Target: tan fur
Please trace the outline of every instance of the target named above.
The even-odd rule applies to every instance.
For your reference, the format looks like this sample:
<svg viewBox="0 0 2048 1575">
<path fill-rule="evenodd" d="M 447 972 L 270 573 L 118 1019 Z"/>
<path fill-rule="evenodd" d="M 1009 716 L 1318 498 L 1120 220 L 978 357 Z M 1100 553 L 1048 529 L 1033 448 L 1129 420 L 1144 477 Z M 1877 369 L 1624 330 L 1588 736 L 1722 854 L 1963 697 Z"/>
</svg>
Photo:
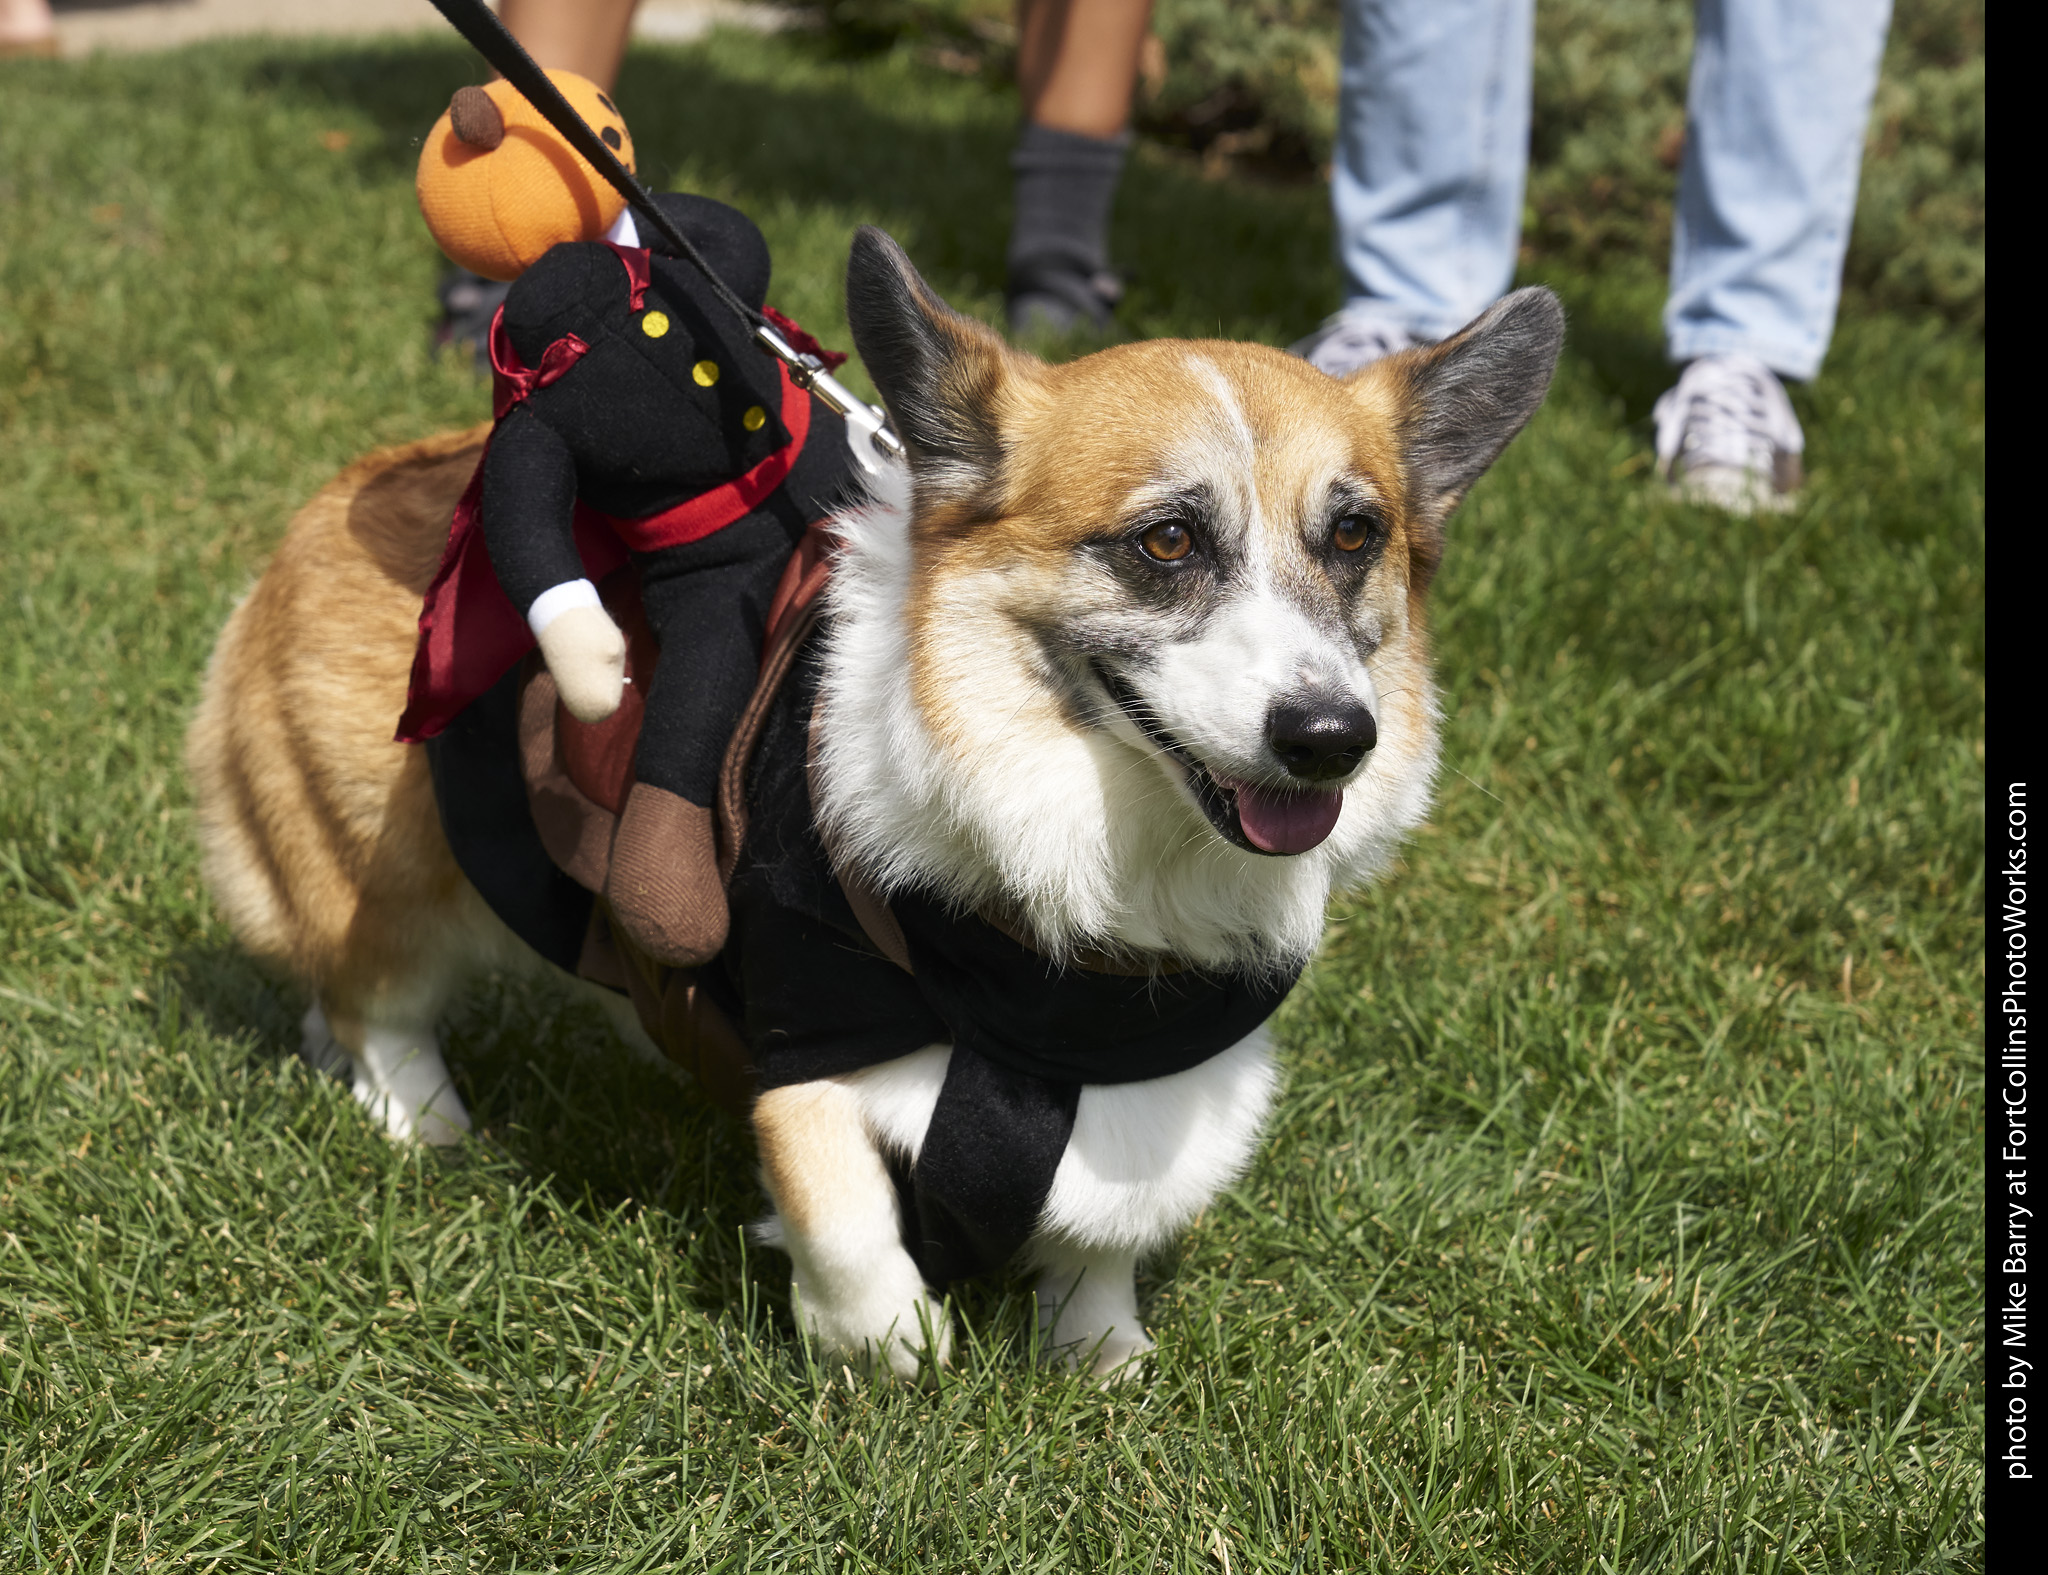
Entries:
<svg viewBox="0 0 2048 1575">
<path fill-rule="evenodd" d="M 841 1205 L 849 1188 L 865 1186 L 888 1193 L 892 1183 L 861 1123 L 857 1108 L 851 1110 L 836 1083 L 824 1081 L 769 1090 L 756 1100 L 751 1118 L 759 1144 L 763 1176 L 785 1229 L 807 1236 L 820 1233 Z"/>
<path fill-rule="evenodd" d="M 885 1370 L 907 1379 L 921 1372 L 923 1352 L 943 1364 L 951 1347 L 944 1309 L 930 1296 L 900 1245 L 896 1190 L 862 1111 L 855 1075 L 766 1091 L 755 1103 L 753 1118 L 764 1180 L 775 1207 L 780 1242 L 792 1259 L 792 1297 L 803 1320 L 828 1350 L 881 1363 Z"/>
<path fill-rule="evenodd" d="M 342 1042 L 353 1043 L 363 1012 L 451 971 L 434 963 L 452 949 L 470 951 L 497 926 L 453 861 L 442 833 L 423 752 L 392 739 L 404 703 L 422 596 L 440 558 L 454 504 L 475 466 L 485 431 L 472 429 L 369 455 L 343 472 L 300 511 L 263 576 L 233 614 L 211 660 L 186 752 L 196 791 L 204 874 L 233 927 L 249 950 L 314 988 Z"/>
<path fill-rule="evenodd" d="M 313 990 L 338 1041 L 359 1052 L 368 1015 L 432 1018 L 440 994 L 478 953 L 517 949 L 459 871 L 443 836 L 423 750 L 392 740 L 407 690 L 421 600 L 440 558 L 453 508 L 477 463 L 485 430 L 472 429 L 369 455 L 343 472 L 299 512 L 263 576 L 228 621 L 209 667 L 186 752 L 197 795 L 204 875 L 244 946 Z M 894 1208 L 893 1186 L 842 1090 L 823 1084 L 772 1091 L 754 1113 L 766 1181 L 783 1217 L 798 1234 L 824 1233 L 857 1193 L 883 1214 Z"/>
</svg>

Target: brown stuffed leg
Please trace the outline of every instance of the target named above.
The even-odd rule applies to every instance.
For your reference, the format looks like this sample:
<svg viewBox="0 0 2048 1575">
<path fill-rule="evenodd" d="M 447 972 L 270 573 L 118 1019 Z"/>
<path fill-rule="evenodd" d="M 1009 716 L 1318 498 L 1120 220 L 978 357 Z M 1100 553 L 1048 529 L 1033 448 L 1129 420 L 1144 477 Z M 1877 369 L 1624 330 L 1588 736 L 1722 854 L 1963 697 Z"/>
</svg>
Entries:
<svg viewBox="0 0 2048 1575">
<path fill-rule="evenodd" d="M 628 936 L 652 955 L 675 966 L 697 966 L 716 955 L 728 933 L 725 897 L 717 866 L 713 805 L 725 747 L 754 687 L 768 606 L 792 544 L 790 524 L 765 510 L 746 516 L 700 541 L 635 557 L 642 597 L 662 653 L 646 706 L 635 762 L 635 779 L 613 844 L 606 896 Z"/>
</svg>

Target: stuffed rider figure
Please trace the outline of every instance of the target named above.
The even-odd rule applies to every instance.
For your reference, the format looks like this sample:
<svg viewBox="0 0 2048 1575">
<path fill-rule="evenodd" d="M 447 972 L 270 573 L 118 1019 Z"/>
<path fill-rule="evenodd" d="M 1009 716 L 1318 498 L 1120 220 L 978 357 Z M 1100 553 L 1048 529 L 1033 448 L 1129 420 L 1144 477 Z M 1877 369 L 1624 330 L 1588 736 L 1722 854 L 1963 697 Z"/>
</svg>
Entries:
<svg viewBox="0 0 2048 1575">
<path fill-rule="evenodd" d="M 537 642 L 565 709 L 581 722 L 601 721 L 621 704 L 626 645 L 595 587 L 619 563 L 631 563 L 659 656 L 602 893 L 621 927 L 649 955 L 679 967 L 704 963 L 722 947 L 728 922 L 715 852 L 713 805 L 725 746 L 754 686 L 767 612 L 785 562 L 807 526 L 828 513 L 854 468 L 840 418 L 793 384 L 691 262 L 643 242 L 622 202 L 504 82 L 462 91 L 429 140 L 421 162 L 421 205 L 443 250 L 480 273 L 518 274 L 491 332 L 495 425 L 427 600 L 402 739 L 430 738 Z M 765 303 L 771 260 L 761 232 L 739 211 L 707 198 L 666 194 L 656 200 L 737 295 L 757 310 Z M 545 170 L 485 199 L 489 210 L 554 243 L 538 250 L 530 232 L 507 244 L 507 224 L 449 218 L 479 205 L 448 191 L 506 153 L 545 146 Z M 611 101 L 582 79 L 549 74 L 628 165 L 631 146 Z"/>
</svg>

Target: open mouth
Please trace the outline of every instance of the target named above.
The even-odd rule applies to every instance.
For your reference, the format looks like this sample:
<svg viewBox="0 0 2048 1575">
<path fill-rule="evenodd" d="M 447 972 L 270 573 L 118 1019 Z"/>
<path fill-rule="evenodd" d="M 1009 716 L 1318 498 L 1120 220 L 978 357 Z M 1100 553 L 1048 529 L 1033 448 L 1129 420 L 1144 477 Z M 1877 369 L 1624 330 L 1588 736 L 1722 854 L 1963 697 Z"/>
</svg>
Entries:
<svg viewBox="0 0 2048 1575">
<path fill-rule="evenodd" d="M 1342 789 L 1276 788 L 1211 772 L 1171 735 L 1128 686 L 1095 663 L 1090 665 L 1118 708 L 1154 747 L 1180 765 L 1196 802 L 1219 835 L 1240 848 L 1263 855 L 1292 856 L 1314 849 L 1332 833 L 1342 809 Z"/>
</svg>

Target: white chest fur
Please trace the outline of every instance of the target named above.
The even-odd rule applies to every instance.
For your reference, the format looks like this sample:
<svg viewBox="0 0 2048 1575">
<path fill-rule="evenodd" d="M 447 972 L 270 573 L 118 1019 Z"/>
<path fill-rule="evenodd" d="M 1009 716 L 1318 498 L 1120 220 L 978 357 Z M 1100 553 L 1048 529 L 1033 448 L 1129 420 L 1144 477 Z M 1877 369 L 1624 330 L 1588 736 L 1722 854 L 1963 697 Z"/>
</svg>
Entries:
<svg viewBox="0 0 2048 1575">
<path fill-rule="evenodd" d="M 1093 1250 L 1107 1249 L 1144 1254 L 1183 1230 L 1248 1165 L 1280 1082 L 1268 1031 L 1263 1025 L 1235 1045 L 1188 1071 L 1142 1082 L 1083 1086 L 1073 1129 L 1032 1244 L 1051 1241 Z M 914 1161 L 921 1149 L 952 1053 L 949 1046 L 935 1046 L 841 1079 L 857 1098 L 866 1128 L 877 1145 Z"/>
</svg>

